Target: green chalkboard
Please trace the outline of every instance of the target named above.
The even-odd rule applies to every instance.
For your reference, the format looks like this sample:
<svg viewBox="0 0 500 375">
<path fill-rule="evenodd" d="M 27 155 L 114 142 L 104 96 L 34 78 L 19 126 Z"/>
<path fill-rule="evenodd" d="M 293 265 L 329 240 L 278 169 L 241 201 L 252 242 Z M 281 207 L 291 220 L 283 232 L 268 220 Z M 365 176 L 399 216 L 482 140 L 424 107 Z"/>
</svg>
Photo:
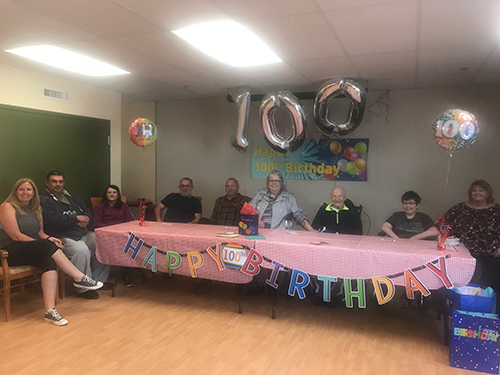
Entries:
<svg viewBox="0 0 500 375">
<path fill-rule="evenodd" d="M 0 105 L 0 204 L 6 198 L 16 180 L 23 177 L 28 177 L 34 180 L 40 190 L 45 188 L 44 182 L 46 173 L 53 169 L 61 170 L 65 175 L 66 187 L 69 192 L 78 196 L 90 207 L 90 196 L 100 196 L 110 181 L 110 151 L 108 141 L 110 133 L 110 121 L 101 119 L 77 116 L 4 105 Z"/>
</svg>

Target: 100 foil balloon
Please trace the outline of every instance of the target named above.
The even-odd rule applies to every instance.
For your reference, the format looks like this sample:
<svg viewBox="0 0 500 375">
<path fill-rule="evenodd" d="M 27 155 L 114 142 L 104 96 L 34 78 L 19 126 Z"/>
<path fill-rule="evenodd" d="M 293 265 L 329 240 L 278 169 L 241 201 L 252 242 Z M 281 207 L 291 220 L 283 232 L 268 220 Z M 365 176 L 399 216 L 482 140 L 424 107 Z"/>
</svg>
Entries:
<svg viewBox="0 0 500 375">
<path fill-rule="evenodd" d="M 153 122 L 146 118 L 138 118 L 132 122 L 129 128 L 129 133 L 131 141 L 135 144 L 140 147 L 147 147 L 151 145 L 156 141 L 157 137 L 157 130 L 156 126 Z"/>
<path fill-rule="evenodd" d="M 473 114 L 463 110 L 457 109 L 450 109 L 439 115 L 434 122 L 433 127 L 433 135 L 436 142 L 439 146 L 446 149 L 451 152 L 468 147 L 474 143 L 477 137 L 479 130 L 478 124 Z"/>
</svg>

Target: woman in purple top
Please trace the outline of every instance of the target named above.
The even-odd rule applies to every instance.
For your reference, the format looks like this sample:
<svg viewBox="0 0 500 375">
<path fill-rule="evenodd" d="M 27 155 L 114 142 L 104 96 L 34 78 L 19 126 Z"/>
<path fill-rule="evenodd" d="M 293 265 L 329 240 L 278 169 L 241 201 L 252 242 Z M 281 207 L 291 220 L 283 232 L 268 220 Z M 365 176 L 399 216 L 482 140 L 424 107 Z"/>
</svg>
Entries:
<svg viewBox="0 0 500 375">
<path fill-rule="evenodd" d="M 106 189 L 102 197 L 102 199 L 94 208 L 94 227 L 97 228 L 108 226 L 135 220 L 135 219 L 126 203 L 122 202 L 120 191 L 117 185 L 109 185 Z M 132 267 L 122 267 L 121 275 L 126 287 L 129 287 L 133 285 Z"/>
<path fill-rule="evenodd" d="M 122 202 L 120 191 L 116 185 L 111 185 L 106 188 L 105 194 L 103 194 L 102 199 L 94 208 L 94 227 L 98 228 L 135 220 L 135 219 L 126 203 Z"/>
</svg>

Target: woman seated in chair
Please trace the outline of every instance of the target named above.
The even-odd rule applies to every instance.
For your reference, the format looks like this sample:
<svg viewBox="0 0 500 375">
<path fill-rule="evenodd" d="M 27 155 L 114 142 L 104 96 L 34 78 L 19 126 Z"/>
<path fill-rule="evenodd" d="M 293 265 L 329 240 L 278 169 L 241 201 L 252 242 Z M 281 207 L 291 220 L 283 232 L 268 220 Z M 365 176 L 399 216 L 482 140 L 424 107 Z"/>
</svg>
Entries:
<svg viewBox="0 0 500 375">
<path fill-rule="evenodd" d="M 7 198 L 0 206 L 0 247 L 9 253 L 8 262 L 10 266 L 33 265 L 42 271 L 41 282 L 44 303 L 46 311 L 44 316 L 45 320 L 59 326 L 67 325 L 68 321 L 61 316 L 55 308 L 57 288 L 57 266 L 64 272 L 74 279 L 73 284 L 77 287 L 89 290 L 95 290 L 101 288 L 103 284 L 95 281 L 78 270 L 68 259 L 61 250 L 64 246 L 60 239 L 49 236 L 43 230 L 42 212 L 37 187 L 31 179 L 23 178 L 16 182 L 11 192 Z"/>
<path fill-rule="evenodd" d="M 259 227 L 275 229 L 279 228 L 286 229 L 293 229 L 293 220 L 305 229 L 309 231 L 314 231 L 307 219 L 306 214 L 298 206 L 294 195 L 287 191 L 285 187 L 285 181 L 280 171 L 276 170 L 272 170 L 269 174 L 266 180 L 267 188 L 258 191 L 249 204 L 254 206 L 258 212 L 259 222 Z"/>
<path fill-rule="evenodd" d="M 122 201 L 120 190 L 117 185 L 109 185 L 106 189 L 101 200 L 94 208 L 94 227 L 98 228 L 135 220 L 133 215 L 130 210 L 128 205 Z M 122 267 L 122 278 L 126 287 L 131 287 L 133 284 L 132 268 L 128 267 Z"/>
</svg>

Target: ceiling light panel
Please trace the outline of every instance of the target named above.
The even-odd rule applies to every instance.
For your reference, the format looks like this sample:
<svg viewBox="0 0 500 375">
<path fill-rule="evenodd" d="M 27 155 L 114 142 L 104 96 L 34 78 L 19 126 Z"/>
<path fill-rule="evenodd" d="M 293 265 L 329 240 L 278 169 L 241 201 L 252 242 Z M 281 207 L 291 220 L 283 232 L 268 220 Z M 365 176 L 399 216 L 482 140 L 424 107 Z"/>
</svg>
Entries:
<svg viewBox="0 0 500 375">
<path fill-rule="evenodd" d="M 86 56 L 54 46 L 46 45 L 38 45 L 40 46 L 23 47 L 4 51 L 21 56 L 38 62 L 72 72 L 90 76 L 109 76 L 127 74 L 131 73 L 111 65 Z"/>
</svg>

